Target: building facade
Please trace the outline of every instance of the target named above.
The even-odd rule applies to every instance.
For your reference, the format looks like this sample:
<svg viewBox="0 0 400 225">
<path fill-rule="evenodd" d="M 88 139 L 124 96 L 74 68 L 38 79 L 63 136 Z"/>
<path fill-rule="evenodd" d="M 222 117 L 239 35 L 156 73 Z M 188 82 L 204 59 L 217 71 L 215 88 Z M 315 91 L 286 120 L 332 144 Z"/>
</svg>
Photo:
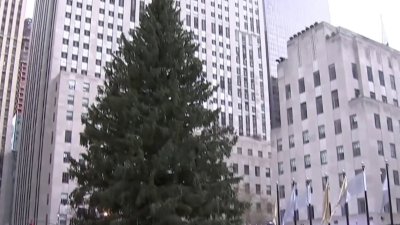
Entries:
<svg viewBox="0 0 400 225">
<path fill-rule="evenodd" d="M 0 18 L 3 18 L 0 22 L 0 69 L 1 73 L 0 88 L 0 135 L 1 139 L 0 144 L 0 190 L 1 190 L 4 156 L 7 146 L 10 146 L 11 140 L 11 131 L 6 128 L 11 125 L 13 116 L 13 109 L 15 98 L 16 86 L 18 75 L 18 67 L 20 55 L 23 29 L 23 21 L 20 16 L 25 14 L 25 0 L 11 0 L 9 1 L 1 1 L 0 6 Z"/>
<path fill-rule="evenodd" d="M 31 47 L 28 68 L 29 79 L 27 83 L 17 169 L 17 176 L 13 210 L 13 224 L 17 225 L 32 222 L 36 224 L 68 224 L 69 218 L 73 215 L 68 206 L 68 195 L 74 190 L 75 184 L 68 176 L 69 156 L 78 159 L 84 150 L 80 145 L 79 133 L 83 131 L 81 117 L 86 116 L 88 105 L 94 104 L 98 86 L 103 85 L 105 75 L 103 69 L 112 59 L 112 53 L 118 50 L 121 33 L 127 34 L 138 26 L 140 13 L 150 1 L 76 0 L 59 1 L 47 0 L 36 0 Z M 267 147 L 270 136 L 267 67 L 263 5 L 262 0 L 234 0 L 230 1 L 216 0 L 182 0 L 177 2 L 181 9 L 181 16 L 184 20 L 186 29 L 193 32 L 195 40 L 199 45 L 197 55 L 203 63 L 203 70 L 212 84 L 219 87 L 205 107 L 213 109 L 221 108 L 220 123 L 224 126 L 233 126 L 240 137 L 231 158 L 227 160 L 235 172 L 246 177 L 241 185 L 244 195 L 254 202 L 254 210 L 266 213 L 265 206 L 272 212 L 272 206 L 266 203 L 271 193 L 269 184 L 270 170 L 268 166 L 270 154 Z"/>
<path fill-rule="evenodd" d="M 2 224 L 9 225 L 11 221 L 11 212 L 13 196 L 17 155 L 18 146 L 21 124 L 23 105 L 27 74 L 27 68 L 30 38 L 32 23 L 32 19 L 27 19 L 24 21 L 23 36 L 21 46 L 21 50 L 16 90 L 12 123 L 8 125 L 8 128 L 11 132 L 11 136 L 10 143 L 6 147 L 4 155 L 3 174 L 3 183 L 0 192 L 0 223 Z"/>
<path fill-rule="evenodd" d="M 265 21 L 267 41 L 268 73 L 270 81 L 269 84 L 269 100 L 270 104 L 271 126 L 274 128 L 280 126 L 279 98 L 278 87 L 276 82 L 277 72 L 277 59 L 287 56 L 286 44 L 289 37 L 298 32 L 305 29 L 305 27 L 316 22 L 322 22 L 320 21 L 330 22 L 330 16 L 328 0 L 303 0 L 299 1 L 287 0 L 264 0 L 265 14 Z"/>
<path fill-rule="evenodd" d="M 400 223 L 400 189 L 398 149 L 400 148 L 400 110 L 398 102 L 400 95 L 400 52 L 345 29 L 324 23 L 319 23 L 290 38 L 288 42 L 288 59 L 281 59 L 278 69 L 278 83 L 281 102 L 280 107 L 282 126 L 272 130 L 273 160 L 277 169 L 273 174 L 273 180 L 279 182 L 281 210 L 284 210 L 291 192 L 291 185 L 293 180 L 297 183 L 298 193 L 306 192 L 306 182 L 311 184 L 313 192 L 312 203 L 314 207 L 314 218 L 318 224 L 322 218 L 324 187 L 328 181 L 330 185 L 330 201 L 333 209 L 338 200 L 341 185 L 345 175 L 349 181 L 362 170 L 362 162 L 365 166 L 369 208 L 371 219 L 375 224 L 389 224 L 389 214 L 382 213 L 382 184 L 386 174 L 385 159 L 389 164 L 390 184 L 392 188 L 392 206 L 395 213 L 395 223 Z M 350 224 L 366 224 L 364 194 L 352 198 L 349 203 Z M 345 224 L 344 211 L 338 208 L 331 222 L 335 224 Z M 299 214 L 301 222 L 307 220 L 306 209 L 301 209 Z"/>
</svg>

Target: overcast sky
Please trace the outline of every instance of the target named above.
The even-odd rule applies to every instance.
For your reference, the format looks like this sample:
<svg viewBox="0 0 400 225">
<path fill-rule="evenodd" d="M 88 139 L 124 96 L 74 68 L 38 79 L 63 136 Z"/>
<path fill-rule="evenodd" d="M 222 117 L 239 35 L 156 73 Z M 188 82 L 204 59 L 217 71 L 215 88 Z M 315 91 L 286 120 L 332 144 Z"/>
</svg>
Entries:
<svg viewBox="0 0 400 225">
<path fill-rule="evenodd" d="M 400 7 L 400 0 L 329 0 L 331 15 L 331 23 L 336 26 L 341 26 L 382 43 L 382 30 L 381 15 L 384 26 L 385 33 L 390 46 L 400 51 L 400 28 L 399 24 L 400 20 L 400 15 L 399 11 Z M 35 0 L 27 0 L 27 18 L 31 18 L 33 14 L 34 4 Z M 300 0 L 292 0 L 295 1 L 302 1 Z"/>
</svg>

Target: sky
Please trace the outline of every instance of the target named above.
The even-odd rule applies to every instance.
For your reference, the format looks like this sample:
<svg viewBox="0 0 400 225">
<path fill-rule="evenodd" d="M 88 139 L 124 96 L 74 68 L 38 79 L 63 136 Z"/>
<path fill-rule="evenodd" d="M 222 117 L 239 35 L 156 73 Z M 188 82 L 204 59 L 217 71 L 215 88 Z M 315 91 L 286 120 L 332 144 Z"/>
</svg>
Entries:
<svg viewBox="0 0 400 225">
<path fill-rule="evenodd" d="M 400 8 L 400 0 L 329 0 L 331 16 L 331 23 L 336 26 L 340 26 L 361 34 L 378 42 L 382 42 L 382 30 L 386 32 L 386 38 L 388 41 L 390 46 L 400 51 L 400 30 L 399 26 L 400 16 L 398 12 Z M 32 18 L 35 0 L 27 0 L 26 18 Z M 292 0 L 295 1 L 302 1 L 300 0 Z M 382 29 L 382 25 L 383 24 L 384 29 Z"/>
</svg>

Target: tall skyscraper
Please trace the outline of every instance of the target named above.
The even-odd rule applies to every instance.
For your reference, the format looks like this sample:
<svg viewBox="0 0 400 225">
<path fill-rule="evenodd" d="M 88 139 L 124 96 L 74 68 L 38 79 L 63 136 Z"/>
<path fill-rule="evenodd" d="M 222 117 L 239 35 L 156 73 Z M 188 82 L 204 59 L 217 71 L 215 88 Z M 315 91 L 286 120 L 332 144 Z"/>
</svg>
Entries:
<svg viewBox="0 0 400 225">
<path fill-rule="evenodd" d="M 400 223 L 400 183 L 398 150 L 400 145 L 400 110 L 398 101 L 400 97 L 400 52 L 345 29 L 324 23 L 319 23 L 290 38 L 288 45 L 288 59 L 281 61 L 278 67 L 278 80 L 281 105 L 282 126 L 272 130 L 273 160 L 278 167 L 273 174 L 274 180 L 280 184 L 281 209 L 285 209 L 287 200 L 290 196 L 292 179 L 297 182 L 298 194 L 304 193 L 306 189 L 306 182 L 312 185 L 315 223 L 320 223 L 323 207 L 323 195 L 325 186 L 329 181 L 332 212 L 339 198 L 340 189 L 345 175 L 350 182 L 357 174 L 362 172 L 362 163 L 365 164 L 367 190 L 370 216 L 375 223 L 390 224 L 387 212 L 382 209 L 383 192 L 382 184 L 386 176 L 385 160 L 388 160 L 390 183 L 392 190 L 392 206 L 395 213 L 395 223 Z M 363 190 L 360 195 L 352 197 L 349 203 L 350 224 L 366 224 L 366 210 Z M 346 224 L 343 210 L 339 206 L 330 224 Z M 307 221 L 306 207 L 300 210 L 300 224 Z"/>
<path fill-rule="evenodd" d="M 12 123 L 14 102 L 15 98 L 16 86 L 18 75 L 18 67 L 21 48 L 21 44 L 23 28 L 23 21 L 20 16 L 25 14 L 25 0 L 10 0 L 8 1 L 1 1 L 0 4 L 0 63 L 1 78 L 0 83 L 0 135 L 1 139 L 0 144 L 0 191 L 1 189 L 4 153 L 7 145 L 9 147 L 11 143 L 11 131 L 6 128 Z"/>
<path fill-rule="evenodd" d="M 289 39 L 289 37 L 298 32 L 305 29 L 305 27 L 320 21 L 330 22 L 330 16 L 328 0 L 302 0 L 298 1 L 288 0 L 264 0 L 267 38 L 268 76 L 269 74 L 269 100 L 270 104 L 271 126 L 276 127 L 280 126 L 279 100 L 279 96 L 277 84 L 277 59 L 287 56 L 286 44 Z"/>
<path fill-rule="evenodd" d="M 103 67 L 111 61 L 113 52 L 118 51 L 121 33 L 126 33 L 139 26 L 139 18 L 145 7 L 151 1 L 137 0 L 69 0 L 63 1 L 37 0 L 34 21 L 31 48 L 28 68 L 29 80 L 27 84 L 17 170 L 17 176 L 13 212 L 13 224 L 17 225 L 32 222 L 50 224 L 67 224 L 71 215 L 68 206 L 68 195 L 74 190 L 75 185 L 68 175 L 69 157 L 79 159 L 81 153 L 86 150 L 80 146 L 79 134 L 83 129 L 81 117 L 86 116 L 89 105 L 95 103 L 97 87 L 103 85 L 104 75 Z M 269 160 L 270 154 L 266 144 L 270 137 L 267 67 L 263 5 L 262 0 L 234 0 L 230 1 L 218 0 L 179 0 L 178 4 L 187 29 L 193 32 L 195 40 L 200 45 L 197 54 L 203 64 L 203 71 L 212 84 L 219 87 L 205 107 L 221 109 L 220 122 L 222 126 L 233 126 L 240 137 L 231 158 L 227 160 L 235 173 L 245 176 L 240 188 L 244 192 L 243 198 L 250 198 L 254 203 L 254 209 L 260 213 L 272 212 L 272 205 L 267 202 L 271 194 Z"/>
</svg>

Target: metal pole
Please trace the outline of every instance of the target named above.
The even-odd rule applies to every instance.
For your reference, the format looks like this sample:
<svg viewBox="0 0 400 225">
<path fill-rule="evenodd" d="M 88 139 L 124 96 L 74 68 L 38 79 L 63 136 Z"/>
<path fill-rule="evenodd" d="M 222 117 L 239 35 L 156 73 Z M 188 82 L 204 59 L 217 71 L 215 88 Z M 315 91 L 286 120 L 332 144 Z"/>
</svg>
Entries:
<svg viewBox="0 0 400 225">
<path fill-rule="evenodd" d="M 348 204 L 346 201 L 345 205 L 345 209 L 346 219 L 346 224 L 349 225 L 350 225 L 349 220 L 349 215 Z"/>
<path fill-rule="evenodd" d="M 308 208 L 309 220 L 309 224 L 312 225 L 312 211 L 311 204 L 308 204 Z"/>
<path fill-rule="evenodd" d="M 332 214 L 331 209 L 331 205 L 330 201 L 328 207 L 329 211 L 329 215 L 331 215 Z M 329 221 L 328 225 L 331 225 Z"/>
<path fill-rule="evenodd" d="M 277 181 L 276 187 L 276 191 L 277 195 L 276 199 L 277 203 L 276 202 L 277 206 L 276 206 L 277 208 L 277 225 L 280 225 L 280 206 L 279 191 L 279 185 Z"/>
<path fill-rule="evenodd" d="M 294 216 L 293 221 L 294 219 L 294 225 L 297 225 L 297 210 L 295 206 L 294 208 Z M 297 197 L 297 186 L 294 180 L 293 182 L 293 186 L 295 189 L 295 200 Z"/>
<path fill-rule="evenodd" d="M 368 202 L 368 198 L 366 185 L 365 176 L 365 166 L 366 165 L 362 164 L 362 167 L 364 179 L 365 184 L 364 182 L 364 191 L 365 201 L 366 213 L 367 221 L 367 225 L 370 225 L 370 221 Z"/>
<path fill-rule="evenodd" d="M 393 218 L 392 204 L 391 199 L 391 191 L 390 187 L 389 172 L 389 168 L 388 161 L 386 161 L 386 173 L 387 185 L 388 191 L 389 205 L 390 219 L 391 225 L 394 225 Z"/>
<path fill-rule="evenodd" d="M 312 207 L 310 199 L 308 199 L 310 197 L 312 197 L 308 195 L 311 194 L 311 190 L 312 186 L 311 188 L 310 183 L 307 183 L 306 185 L 307 193 L 308 208 L 308 214 L 309 220 L 309 224 L 312 225 Z M 310 190 L 310 193 L 309 192 Z"/>
</svg>

